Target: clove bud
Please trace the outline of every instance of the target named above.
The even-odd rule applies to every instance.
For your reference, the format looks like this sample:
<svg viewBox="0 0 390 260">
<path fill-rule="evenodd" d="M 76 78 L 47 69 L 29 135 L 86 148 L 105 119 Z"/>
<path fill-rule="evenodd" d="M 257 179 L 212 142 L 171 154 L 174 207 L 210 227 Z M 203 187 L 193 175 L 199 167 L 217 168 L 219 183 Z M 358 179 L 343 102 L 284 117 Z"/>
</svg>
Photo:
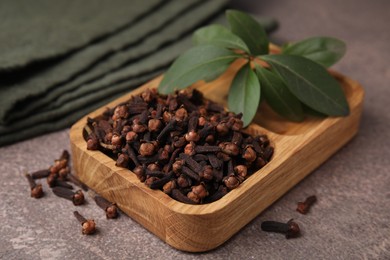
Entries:
<svg viewBox="0 0 390 260">
<path fill-rule="evenodd" d="M 74 215 L 79 222 L 81 223 L 82 227 L 82 234 L 89 235 L 94 234 L 96 231 L 96 225 L 94 220 L 92 219 L 87 219 L 82 216 L 78 211 L 74 211 Z"/>
<path fill-rule="evenodd" d="M 266 221 L 262 222 L 261 227 L 262 230 L 268 232 L 275 232 L 285 234 L 286 238 L 294 238 L 299 236 L 300 234 L 300 229 L 298 224 L 291 219 L 286 223 L 284 223 L 273 221 Z"/>
<path fill-rule="evenodd" d="M 37 179 L 45 178 L 49 176 L 50 172 L 50 170 L 48 169 L 42 169 L 44 170 L 39 170 L 32 173 L 31 174 L 31 175 L 34 180 Z"/>
<path fill-rule="evenodd" d="M 104 210 L 105 210 L 107 219 L 113 219 L 118 217 L 118 209 L 115 203 L 112 203 L 100 196 L 96 195 L 95 194 L 94 199 L 95 201 L 98 206 Z"/>
<path fill-rule="evenodd" d="M 315 195 L 311 195 L 313 196 L 309 196 L 304 202 L 298 202 L 297 209 L 296 209 L 299 213 L 303 214 L 307 214 L 312 205 L 317 201 L 317 199 Z"/>
<path fill-rule="evenodd" d="M 43 189 L 41 184 L 37 184 L 30 174 L 26 173 L 25 175 L 29 183 L 31 191 L 31 197 L 32 197 L 37 199 L 43 197 L 44 194 Z"/>
<path fill-rule="evenodd" d="M 52 189 L 53 193 L 58 196 L 69 200 L 73 202 L 73 204 L 77 206 L 80 205 L 84 204 L 84 195 L 82 191 L 80 190 L 78 190 L 75 192 L 66 188 L 60 187 L 55 187 L 53 188 Z"/>
</svg>

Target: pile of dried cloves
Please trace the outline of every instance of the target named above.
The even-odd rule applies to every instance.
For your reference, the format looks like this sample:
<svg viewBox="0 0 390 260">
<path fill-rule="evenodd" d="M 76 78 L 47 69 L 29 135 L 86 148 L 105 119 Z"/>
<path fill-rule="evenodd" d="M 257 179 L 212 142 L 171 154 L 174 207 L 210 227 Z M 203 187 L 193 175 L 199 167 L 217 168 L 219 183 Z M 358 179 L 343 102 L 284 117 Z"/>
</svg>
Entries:
<svg viewBox="0 0 390 260">
<path fill-rule="evenodd" d="M 140 181 L 153 189 L 159 189 L 179 201 L 192 204 L 210 203 L 222 197 L 230 190 L 237 188 L 248 176 L 261 168 L 270 161 L 274 151 L 267 136 L 263 135 L 252 137 L 242 132 L 243 124 L 240 114 L 225 111 L 224 107 L 204 98 L 201 92 L 195 89 L 186 89 L 166 96 L 158 94 L 156 89 L 148 89 L 142 93 L 134 96 L 129 101 L 107 110 L 98 118 L 88 118 L 84 131 L 84 136 L 89 150 L 99 150 L 115 158 L 117 166 L 128 168 L 136 174 Z"/>
</svg>

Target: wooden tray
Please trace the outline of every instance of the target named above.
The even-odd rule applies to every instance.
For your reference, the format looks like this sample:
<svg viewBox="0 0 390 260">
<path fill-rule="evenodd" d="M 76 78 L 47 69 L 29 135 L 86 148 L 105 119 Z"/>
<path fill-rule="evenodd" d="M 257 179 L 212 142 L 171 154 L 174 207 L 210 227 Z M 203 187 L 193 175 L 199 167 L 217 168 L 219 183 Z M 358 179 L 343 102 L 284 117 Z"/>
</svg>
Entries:
<svg viewBox="0 0 390 260">
<path fill-rule="evenodd" d="M 361 114 L 364 92 L 358 83 L 342 75 L 332 72 L 335 77 L 341 82 L 346 94 L 350 107 L 351 113 L 348 117 L 308 118 L 303 123 L 294 123 L 285 121 L 269 111 L 257 116 L 254 123 L 248 128 L 247 132 L 254 134 L 266 133 L 275 149 L 272 160 L 264 167 L 244 181 L 238 188 L 233 190 L 219 200 L 210 204 L 200 205 L 190 205 L 181 203 L 172 199 L 161 191 L 149 189 L 146 185 L 140 182 L 135 175 L 126 169 L 115 166 L 115 161 L 99 151 L 90 151 L 86 149 L 86 143 L 83 137 L 82 132 L 86 122 L 87 116 L 94 118 L 102 114 L 106 107 L 113 107 L 148 88 L 157 87 L 161 77 L 157 78 L 128 94 L 91 113 L 72 126 L 70 133 L 72 156 L 75 171 L 79 178 L 95 191 L 107 199 L 115 203 L 128 215 L 164 241 L 175 248 L 186 251 L 199 252 L 210 250 L 222 244 L 326 160 L 346 143 L 357 133 Z M 195 86 L 203 92 L 206 97 L 226 105 L 226 97 L 229 84 L 239 64 L 233 64 L 229 70 L 217 80 L 208 84 L 200 83 Z"/>
</svg>

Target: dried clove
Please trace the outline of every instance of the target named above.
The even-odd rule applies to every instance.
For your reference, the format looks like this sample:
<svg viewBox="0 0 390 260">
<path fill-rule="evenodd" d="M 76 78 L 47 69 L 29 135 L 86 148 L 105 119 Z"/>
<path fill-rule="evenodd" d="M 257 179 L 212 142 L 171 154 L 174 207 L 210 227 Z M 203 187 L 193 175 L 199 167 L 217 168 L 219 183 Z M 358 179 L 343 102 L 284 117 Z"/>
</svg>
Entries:
<svg viewBox="0 0 390 260">
<path fill-rule="evenodd" d="M 185 175 L 184 174 L 180 174 L 178 178 L 177 179 L 177 183 L 180 188 L 186 188 L 190 186 L 191 186 L 192 182 L 190 178 L 189 178 Z"/>
<path fill-rule="evenodd" d="M 174 119 L 179 122 L 185 121 L 188 117 L 188 113 L 186 109 L 183 107 L 181 107 L 175 111 L 175 115 Z"/>
<path fill-rule="evenodd" d="M 256 153 L 252 146 L 251 145 L 247 145 L 244 149 L 243 155 L 242 156 L 247 162 L 251 163 L 255 161 L 257 157 Z"/>
<path fill-rule="evenodd" d="M 223 180 L 223 181 L 226 187 L 230 190 L 234 189 L 238 187 L 240 183 L 239 179 L 235 176 L 233 175 L 232 175 L 225 177 Z"/>
<path fill-rule="evenodd" d="M 307 214 L 311 207 L 317 200 L 316 196 L 314 195 L 307 197 L 305 201 L 303 202 L 298 202 L 297 207 L 297 211 L 302 214 Z"/>
<path fill-rule="evenodd" d="M 171 180 L 173 176 L 173 172 L 170 172 L 163 177 L 152 182 L 149 186 L 152 189 L 158 189 L 162 188 L 165 184 Z"/>
<path fill-rule="evenodd" d="M 73 202 L 73 204 L 77 206 L 80 205 L 84 204 L 84 195 L 82 191 L 80 190 L 78 190 L 75 192 L 66 188 L 60 187 L 55 187 L 53 188 L 52 189 L 53 193 L 58 196 L 69 200 Z"/>
<path fill-rule="evenodd" d="M 196 161 L 190 156 L 186 154 L 180 154 L 180 159 L 181 157 L 184 161 L 186 165 L 188 165 L 189 168 L 195 172 L 201 172 L 203 167 Z"/>
<path fill-rule="evenodd" d="M 145 172 L 145 168 L 144 165 L 140 165 L 136 166 L 133 170 L 134 173 L 141 182 L 144 182 L 146 178 Z"/>
<path fill-rule="evenodd" d="M 31 172 L 31 176 L 34 180 L 48 177 L 50 173 L 50 170 L 48 169 L 44 169 L 36 171 L 32 173 Z"/>
<path fill-rule="evenodd" d="M 174 198 L 174 199 L 187 204 L 197 204 L 197 203 L 193 201 L 183 194 L 180 190 L 176 189 L 173 189 L 171 193 L 172 198 Z"/>
<path fill-rule="evenodd" d="M 172 153 L 172 154 L 167 165 L 167 166 L 164 171 L 167 172 L 171 171 L 172 167 L 173 164 L 175 160 L 181 151 L 181 149 L 180 148 L 176 148 Z"/>
<path fill-rule="evenodd" d="M 145 142 L 147 143 L 142 143 L 139 149 L 139 154 L 142 156 L 150 156 L 156 153 L 157 143 L 153 142 Z"/>
<path fill-rule="evenodd" d="M 177 184 L 175 180 L 173 179 L 171 179 L 171 180 L 164 184 L 162 189 L 164 193 L 169 194 L 171 194 L 172 190 L 177 188 Z"/>
<path fill-rule="evenodd" d="M 181 171 L 186 175 L 192 179 L 196 181 L 200 181 L 200 176 L 192 170 L 189 168 L 185 166 L 182 166 Z"/>
<path fill-rule="evenodd" d="M 248 173 L 247 170 L 247 166 L 243 165 L 238 165 L 234 167 L 234 170 L 235 174 L 241 183 L 242 182 L 246 179 Z"/>
<path fill-rule="evenodd" d="M 195 111 L 197 110 L 197 106 L 191 102 L 191 100 L 187 97 L 186 93 L 179 93 L 179 95 L 177 95 L 177 98 L 180 103 L 183 104 L 184 108 L 188 110 L 189 111 Z"/>
<path fill-rule="evenodd" d="M 196 146 L 194 149 L 195 153 L 214 153 L 222 151 L 220 150 L 222 149 L 218 146 L 204 145 L 202 146 Z"/>
<path fill-rule="evenodd" d="M 62 168 L 58 171 L 58 175 L 59 179 L 63 181 L 67 179 L 67 176 L 70 172 L 70 168 L 67 166 L 66 166 Z"/>
<path fill-rule="evenodd" d="M 132 147 L 128 144 L 126 144 L 124 148 L 121 150 L 124 151 L 126 153 L 135 165 L 136 166 L 140 165 L 140 164 L 134 151 Z"/>
<path fill-rule="evenodd" d="M 266 221 L 262 222 L 261 227 L 262 230 L 268 232 L 275 232 L 285 234 L 285 235 L 287 239 L 292 238 L 298 237 L 300 234 L 300 229 L 298 224 L 291 219 L 286 223 L 284 223 L 273 221 Z"/>
<path fill-rule="evenodd" d="M 104 210 L 106 214 L 106 218 L 109 219 L 113 219 L 118 217 L 118 209 L 115 203 L 112 203 L 100 196 L 96 195 L 94 195 L 93 198 L 98 206 Z"/>
<path fill-rule="evenodd" d="M 203 199 L 208 195 L 208 192 L 203 184 L 199 184 L 201 185 L 193 186 L 192 185 L 192 189 L 187 195 L 187 197 L 194 202 L 198 204 Z"/>
<path fill-rule="evenodd" d="M 157 154 L 155 154 L 151 156 L 146 156 L 138 155 L 137 157 L 137 161 L 141 164 L 150 164 L 155 162 L 158 161 L 159 157 L 159 155 Z"/>
<path fill-rule="evenodd" d="M 198 122 L 198 117 L 196 116 L 194 116 L 190 118 L 188 124 L 188 131 L 185 135 L 185 137 L 186 141 L 191 142 L 189 141 L 193 141 L 195 142 L 199 141 L 200 137 L 196 130 Z"/>
<path fill-rule="evenodd" d="M 57 179 L 56 181 L 55 179 L 54 186 L 61 187 L 72 190 L 73 188 L 74 187 L 70 184 L 64 181 Z"/>
<path fill-rule="evenodd" d="M 96 231 L 96 224 L 94 220 L 92 219 L 87 219 L 81 215 L 78 211 L 74 211 L 74 215 L 79 222 L 81 223 L 82 227 L 82 234 L 89 235 L 94 234 Z"/>
<path fill-rule="evenodd" d="M 146 176 L 149 177 L 156 177 L 160 178 L 165 176 L 165 173 L 161 171 L 157 170 L 152 170 L 146 169 Z"/>
<path fill-rule="evenodd" d="M 207 156 L 211 166 L 216 169 L 218 170 L 221 169 L 222 165 L 222 161 L 219 159 L 218 159 L 216 155 L 212 153 L 208 153 Z"/>
<path fill-rule="evenodd" d="M 199 171 L 199 175 L 202 180 L 210 181 L 212 180 L 214 176 L 213 172 L 214 172 L 212 167 L 209 165 L 204 165 L 201 171 L 200 173 Z"/>
<path fill-rule="evenodd" d="M 67 176 L 70 172 L 69 165 L 68 167 L 70 155 L 68 151 L 64 149 L 59 159 L 55 160 L 53 165 L 49 167 L 49 171 L 50 171 L 49 175 L 47 177 L 47 182 L 49 186 L 50 187 L 54 187 L 59 180 L 60 185 L 66 186 L 66 184 L 62 183 L 61 182 L 61 181 L 65 181 L 67 178 Z"/>
<path fill-rule="evenodd" d="M 208 160 L 208 156 L 204 154 L 195 154 L 192 158 L 197 162 L 207 161 Z"/>
<path fill-rule="evenodd" d="M 221 198 L 225 195 L 226 195 L 228 191 L 226 187 L 220 186 L 221 187 L 210 196 L 205 198 L 205 203 L 210 203 L 215 201 Z"/>
<path fill-rule="evenodd" d="M 274 152 L 274 148 L 270 146 L 268 146 L 267 148 L 266 146 L 263 156 L 266 161 L 270 161 L 271 158 Z"/>
<path fill-rule="evenodd" d="M 123 168 L 127 168 L 129 163 L 129 157 L 128 155 L 123 153 L 124 154 L 119 154 L 117 159 L 116 162 L 116 166 L 123 167 Z"/>
<path fill-rule="evenodd" d="M 43 189 L 41 184 L 37 184 L 30 174 L 26 173 L 25 176 L 27 179 L 28 180 L 31 191 L 30 196 L 37 199 L 43 197 L 44 194 Z"/>
<path fill-rule="evenodd" d="M 48 187 L 54 187 L 56 182 L 58 178 L 58 174 L 56 173 L 52 174 L 54 173 L 50 173 L 46 180 L 48 185 L 50 186 Z"/>
<path fill-rule="evenodd" d="M 228 142 L 223 142 L 219 144 L 220 149 L 222 152 L 227 154 L 231 156 L 237 156 L 240 152 L 238 145 L 234 143 Z"/>
<path fill-rule="evenodd" d="M 157 141 L 161 142 L 160 141 L 169 133 L 169 131 L 173 130 L 176 124 L 176 120 L 170 120 L 168 124 L 163 128 L 157 137 Z"/>
</svg>

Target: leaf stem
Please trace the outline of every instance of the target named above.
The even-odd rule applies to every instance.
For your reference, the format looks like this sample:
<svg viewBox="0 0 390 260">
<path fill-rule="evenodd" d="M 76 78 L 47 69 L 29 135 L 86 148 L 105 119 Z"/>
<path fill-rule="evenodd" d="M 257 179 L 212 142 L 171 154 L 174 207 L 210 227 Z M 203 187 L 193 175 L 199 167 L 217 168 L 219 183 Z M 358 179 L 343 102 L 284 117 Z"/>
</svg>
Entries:
<svg viewBox="0 0 390 260">
<path fill-rule="evenodd" d="M 264 68 L 269 68 L 272 66 L 268 65 L 270 64 L 266 62 L 258 57 L 253 57 L 252 56 L 253 60 L 252 59 L 253 63 L 259 65 Z"/>
</svg>

